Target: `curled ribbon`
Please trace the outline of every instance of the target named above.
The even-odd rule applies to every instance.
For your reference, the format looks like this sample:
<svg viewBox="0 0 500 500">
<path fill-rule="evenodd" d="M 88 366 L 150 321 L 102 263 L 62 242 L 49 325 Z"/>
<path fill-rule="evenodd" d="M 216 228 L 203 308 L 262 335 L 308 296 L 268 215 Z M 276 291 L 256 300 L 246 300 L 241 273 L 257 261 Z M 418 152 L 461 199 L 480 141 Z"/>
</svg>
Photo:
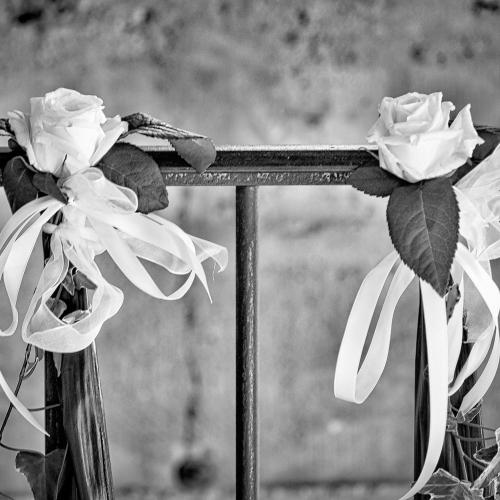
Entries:
<svg viewBox="0 0 500 500">
<path fill-rule="evenodd" d="M 222 272 L 227 265 L 228 257 L 227 248 L 189 235 L 173 223 L 154 214 L 137 214 L 137 195 L 131 190 L 108 181 L 98 168 L 89 168 L 70 176 L 63 181 L 61 188 L 68 198 L 67 204 L 48 196 L 31 201 L 13 214 L 0 233 L 0 276 L 3 280 L 13 317 L 7 329 L 0 329 L 0 336 L 13 335 L 19 320 L 17 299 L 28 261 L 41 232 L 51 233 L 51 254 L 40 275 L 37 286 L 21 326 L 23 340 L 44 350 L 65 353 L 81 351 L 92 343 L 106 320 L 118 313 L 123 301 L 123 292 L 105 280 L 95 262 L 95 256 L 106 250 L 123 273 L 134 285 L 151 296 L 164 300 L 180 299 L 188 290 L 197 276 L 209 295 L 207 280 L 201 262 L 212 258 Z M 67 274 L 70 263 L 87 276 L 95 285 L 95 289 L 88 291 L 89 310 L 78 318 L 57 318 L 46 303 Z M 170 294 L 163 293 L 139 259 L 152 262 L 177 275 L 188 275 L 183 284 Z M 40 431 L 45 432 L 11 390 L 0 371 L 0 385 L 11 402 L 24 418 Z M 56 226 L 49 221 L 59 210 L 63 220 Z"/>
<path fill-rule="evenodd" d="M 466 414 L 481 400 L 493 381 L 500 359 L 500 340 L 498 328 L 498 317 L 500 310 L 500 292 L 493 280 L 489 261 L 500 256 L 500 145 L 490 156 L 457 183 L 454 188 L 460 207 L 460 237 L 451 272 L 454 282 L 459 285 L 460 298 L 447 322 L 446 299 L 438 295 L 429 284 L 419 278 L 426 334 L 429 375 L 430 424 L 427 454 L 420 474 L 412 488 L 399 500 L 406 500 L 418 493 L 431 477 L 439 460 L 446 430 L 448 403 L 448 397 L 458 391 L 467 377 L 484 365 L 483 370 L 473 386 L 464 397 L 459 410 L 460 414 Z M 368 273 L 361 285 L 352 307 L 339 351 L 334 383 L 335 397 L 359 404 L 364 402 L 374 389 L 386 365 L 390 344 L 393 315 L 400 298 L 416 276 L 400 259 L 394 250 Z M 455 372 L 462 343 L 464 299 L 465 295 L 464 276 L 468 277 L 488 310 L 488 325 L 473 339 L 467 339 L 474 344 L 464 365 L 455 378 Z M 376 306 L 388 281 L 389 282 L 371 341 L 364 359 L 361 363 L 363 349 Z"/>
</svg>

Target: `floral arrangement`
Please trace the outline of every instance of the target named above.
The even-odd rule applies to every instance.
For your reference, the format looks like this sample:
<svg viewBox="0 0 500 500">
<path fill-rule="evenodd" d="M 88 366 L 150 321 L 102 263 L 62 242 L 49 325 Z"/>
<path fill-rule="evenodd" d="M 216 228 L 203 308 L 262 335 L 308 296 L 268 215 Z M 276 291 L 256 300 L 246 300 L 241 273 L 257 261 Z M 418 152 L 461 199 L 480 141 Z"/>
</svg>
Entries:
<svg viewBox="0 0 500 500">
<path fill-rule="evenodd" d="M 9 139 L 12 156 L 3 169 L 3 183 L 13 214 L 0 233 L 0 276 L 4 284 L 12 315 L 11 323 L 0 330 L 2 336 L 13 335 L 20 321 L 22 337 L 28 345 L 25 361 L 29 359 L 32 346 L 36 348 L 36 361 L 43 356 L 43 352 L 68 353 L 81 351 L 92 344 L 105 321 L 117 314 L 123 301 L 123 292 L 104 278 L 95 260 L 96 255 L 107 252 L 127 278 L 145 293 L 162 300 L 175 300 L 184 296 L 197 276 L 207 291 L 209 286 L 201 262 L 212 258 L 222 271 L 227 265 L 227 250 L 219 245 L 186 234 L 182 229 L 153 212 L 168 207 L 168 197 L 161 171 L 153 158 L 140 148 L 124 141 L 127 136 L 134 133 L 168 140 L 182 158 L 201 172 L 215 160 L 215 148 L 208 138 L 176 128 L 142 113 L 108 118 L 103 113 L 103 101 L 97 97 L 61 88 L 42 97 L 32 98 L 30 114 L 14 111 L 0 121 L 0 129 Z M 18 309 L 18 295 L 29 258 L 40 239 L 40 233 L 43 237 L 45 262 L 25 315 L 21 319 Z M 167 294 L 161 291 L 140 260 L 151 261 L 174 275 L 185 275 L 187 279 L 175 290 Z M 19 386 L 13 392 L 0 371 L 0 385 L 11 403 L 27 421 L 43 433 L 43 428 L 17 397 Z M 22 456 L 18 457 L 18 467 L 23 471 Z M 23 375 L 32 367 L 25 364 Z"/>
<path fill-rule="evenodd" d="M 482 127 L 475 130 L 468 105 L 450 123 L 450 113 L 455 108 L 451 102 L 443 102 L 441 93 L 429 94 L 410 93 L 397 98 L 384 97 L 379 108 L 379 118 L 369 132 L 368 141 L 377 145 L 380 168 L 357 168 L 348 180 L 354 187 L 370 195 L 388 197 L 387 220 L 390 236 L 395 249 L 366 276 L 358 292 L 350 313 L 339 353 L 335 377 L 335 395 L 344 400 L 362 404 L 374 389 L 386 365 L 390 343 L 392 321 L 399 298 L 416 278 L 419 284 L 424 337 L 429 404 L 428 441 L 420 474 L 413 486 L 400 500 L 406 500 L 419 493 L 436 498 L 479 499 L 498 498 L 500 453 L 497 446 L 478 450 L 473 458 L 465 455 L 462 444 L 475 438 L 456 439 L 460 461 L 467 460 L 479 469 L 475 477 L 457 477 L 445 470 L 434 471 L 442 458 L 443 444 L 448 433 L 458 438 L 457 426 L 473 426 L 481 400 L 492 382 L 500 361 L 500 341 L 498 329 L 498 315 L 500 311 L 500 292 L 492 277 L 490 260 L 500 257 L 500 151 L 498 131 Z M 466 295 L 478 297 L 488 315 L 486 327 L 464 322 L 464 302 Z M 382 303 L 372 338 L 362 363 L 362 353 L 379 299 Z M 462 390 L 458 409 L 449 401 Z M 474 382 L 465 386 L 467 380 Z"/>
</svg>

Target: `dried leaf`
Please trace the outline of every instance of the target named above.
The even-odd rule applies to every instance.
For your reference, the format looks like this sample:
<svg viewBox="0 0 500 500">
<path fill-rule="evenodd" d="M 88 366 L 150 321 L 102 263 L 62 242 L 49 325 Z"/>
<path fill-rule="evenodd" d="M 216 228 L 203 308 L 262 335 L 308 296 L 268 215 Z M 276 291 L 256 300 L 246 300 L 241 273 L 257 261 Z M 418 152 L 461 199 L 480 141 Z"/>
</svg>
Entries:
<svg viewBox="0 0 500 500">
<path fill-rule="evenodd" d="M 17 156 L 8 161 L 3 171 L 3 183 L 7 197 L 13 212 L 17 211 L 20 207 L 37 198 L 38 192 L 37 188 L 32 184 L 33 172 L 29 169 L 24 157 Z"/>
<path fill-rule="evenodd" d="M 170 139 L 170 142 L 178 154 L 190 165 L 195 168 L 198 173 L 202 173 L 215 162 L 216 154 L 216 150 L 214 145 L 210 139 L 206 138 L 198 138 L 194 139 Z"/>
<path fill-rule="evenodd" d="M 103 172 L 107 178 L 116 184 L 130 188 L 135 192 L 138 198 L 138 212 L 147 213 L 168 207 L 168 197 L 162 174 L 157 164 L 153 158 L 139 148 L 130 144 L 124 143 L 118 143 L 113 146 L 97 165 Z"/>
<path fill-rule="evenodd" d="M 216 150 L 214 144 L 208 137 L 181 129 L 159 120 L 144 113 L 135 113 L 122 118 L 129 123 L 129 130 L 122 136 L 124 137 L 131 133 L 139 133 L 146 136 L 168 140 L 176 151 L 187 163 L 193 167 L 200 173 L 206 170 L 215 161 L 216 155 Z"/>
<path fill-rule="evenodd" d="M 416 184 L 410 184 L 398 187 L 394 190 L 390 197 L 387 209 L 387 218 L 391 239 L 402 260 L 421 278 L 427 282 L 443 297 L 446 293 L 448 286 L 450 271 L 458 241 L 459 219 L 459 207 L 451 184 L 448 178 L 436 178 Z"/>
<path fill-rule="evenodd" d="M 33 175 L 32 182 L 35 187 L 42 193 L 51 196 L 59 201 L 66 204 L 68 200 L 66 195 L 62 192 L 58 185 L 55 177 L 50 173 L 42 173 L 38 172 Z"/>
<path fill-rule="evenodd" d="M 355 188 L 369 195 L 380 197 L 389 196 L 398 186 L 409 184 L 383 169 L 378 167 L 359 167 L 351 173 L 348 180 L 349 184 Z"/>
<path fill-rule="evenodd" d="M 35 452 L 22 451 L 17 454 L 16 459 L 16 466 L 17 470 L 25 475 L 33 493 L 35 500 L 52 500 L 55 496 L 59 474 L 61 470 L 64 454 L 64 449 L 57 449 L 46 455 Z"/>
</svg>

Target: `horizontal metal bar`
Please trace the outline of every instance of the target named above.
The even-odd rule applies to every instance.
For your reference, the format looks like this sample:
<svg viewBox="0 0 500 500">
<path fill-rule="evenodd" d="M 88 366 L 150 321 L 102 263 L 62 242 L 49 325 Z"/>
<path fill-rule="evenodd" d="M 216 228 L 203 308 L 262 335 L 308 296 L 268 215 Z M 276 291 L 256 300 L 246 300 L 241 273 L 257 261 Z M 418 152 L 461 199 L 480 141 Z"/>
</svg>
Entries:
<svg viewBox="0 0 500 500">
<path fill-rule="evenodd" d="M 217 157 L 215 162 L 204 174 L 199 174 L 174 152 L 173 148 L 162 146 L 140 146 L 145 150 L 157 161 L 168 185 L 219 186 L 284 185 L 326 185 L 345 184 L 351 172 L 358 166 L 378 166 L 378 161 L 373 155 L 377 149 L 369 146 L 342 146 L 320 145 L 315 146 L 271 145 L 260 145 L 258 146 L 221 146 L 217 148 Z M 0 148 L 0 167 L 13 155 L 8 148 Z"/>
</svg>

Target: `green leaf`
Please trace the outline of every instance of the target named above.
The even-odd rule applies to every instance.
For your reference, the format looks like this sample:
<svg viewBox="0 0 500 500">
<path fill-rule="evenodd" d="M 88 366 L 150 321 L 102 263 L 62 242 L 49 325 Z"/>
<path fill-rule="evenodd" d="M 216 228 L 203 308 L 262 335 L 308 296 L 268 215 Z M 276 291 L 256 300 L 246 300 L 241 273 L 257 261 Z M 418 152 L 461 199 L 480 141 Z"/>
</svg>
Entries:
<svg viewBox="0 0 500 500">
<path fill-rule="evenodd" d="M 472 158 L 477 161 L 482 161 L 493 152 L 500 142 L 500 128 L 484 126 L 475 127 L 478 134 L 485 141 L 483 144 L 476 146 L 473 152 Z"/>
<path fill-rule="evenodd" d="M 38 172 L 33 175 L 32 182 L 33 184 L 41 193 L 52 196 L 54 198 L 66 204 L 68 200 L 66 195 L 62 192 L 57 183 L 56 177 L 49 173 L 42 173 Z"/>
<path fill-rule="evenodd" d="M 397 187 L 393 192 L 390 197 L 387 209 L 387 217 L 390 235 L 394 246 L 405 263 L 421 278 L 427 282 L 442 296 L 446 294 L 450 270 L 457 246 L 459 225 L 459 209 L 450 180 L 446 178 L 437 178 L 418 183 Z"/>
<path fill-rule="evenodd" d="M 16 140 L 12 138 L 9 138 L 8 141 L 8 147 L 14 152 L 18 155 L 22 155 L 26 153 L 25 152 L 24 149 L 20 146 Z"/>
<path fill-rule="evenodd" d="M 154 138 L 165 139 L 169 141 L 175 150 L 187 163 L 193 167 L 200 173 L 206 170 L 215 161 L 216 155 L 216 150 L 214 144 L 208 137 L 181 129 L 159 120 L 144 113 L 135 113 L 122 118 L 129 123 L 129 130 L 122 137 L 132 133 L 137 133 Z"/>
<path fill-rule="evenodd" d="M 408 183 L 379 167 L 359 167 L 350 174 L 348 181 L 353 187 L 369 195 L 380 197 L 389 196 L 393 191 L 397 187 L 408 184 Z"/>
<path fill-rule="evenodd" d="M 485 463 L 490 463 L 495 456 L 497 455 L 498 451 L 498 446 L 499 445 L 495 444 L 490 446 L 482 448 L 475 453 L 474 456 L 477 460 L 482 462 Z"/>
<path fill-rule="evenodd" d="M 495 431 L 496 444 L 497 446 L 497 451 L 479 477 L 475 480 L 474 485 L 477 488 L 483 488 L 489 484 L 493 479 L 499 475 L 500 471 L 500 452 L 498 446 L 500 443 L 500 428 Z"/>
<path fill-rule="evenodd" d="M 420 491 L 420 493 L 430 495 L 430 500 L 484 500 L 482 492 L 483 491 L 472 488 L 470 483 L 465 481 L 461 481 L 453 475 L 442 469 L 438 469 L 424 487 Z"/>
<path fill-rule="evenodd" d="M 55 496 L 57 484 L 63 461 L 65 451 L 62 449 L 57 449 L 46 455 L 35 452 L 22 451 L 17 454 L 16 459 L 16 466 L 17 470 L 25 475 L 33 493 L 35 500 L 52 500 Z"/>
<path fill-rule="evenodd" d="M 138 212 L 147 213 L 168 207 L 168 196 L 161 172 L 157 164 L 153 158 L 139 148 L 127 143 L 119 143 L 114 145 L 96 166 L 101 169 L 106 177 L 111 181 L 119 185 L 127 187 L 133 190 L 138 195 Z"/>
<path fill-rule="evenodd" d="M 9 120 L 4 118 L 0 118 L 0 135 L 5 135 L 14 136 L 14 133 L 10 125 Z"/>
<path fill-rule="evenodd" d="M 38 192 L 37 188 L 32 184 L 33 172 L 29 169 L 24 157 L 17 156 L 8 161 L 3 171 L 3 183 L 7 197 L 13 212 L 17 211 L 20 207 L 37 198 Z"/>
</svg>

